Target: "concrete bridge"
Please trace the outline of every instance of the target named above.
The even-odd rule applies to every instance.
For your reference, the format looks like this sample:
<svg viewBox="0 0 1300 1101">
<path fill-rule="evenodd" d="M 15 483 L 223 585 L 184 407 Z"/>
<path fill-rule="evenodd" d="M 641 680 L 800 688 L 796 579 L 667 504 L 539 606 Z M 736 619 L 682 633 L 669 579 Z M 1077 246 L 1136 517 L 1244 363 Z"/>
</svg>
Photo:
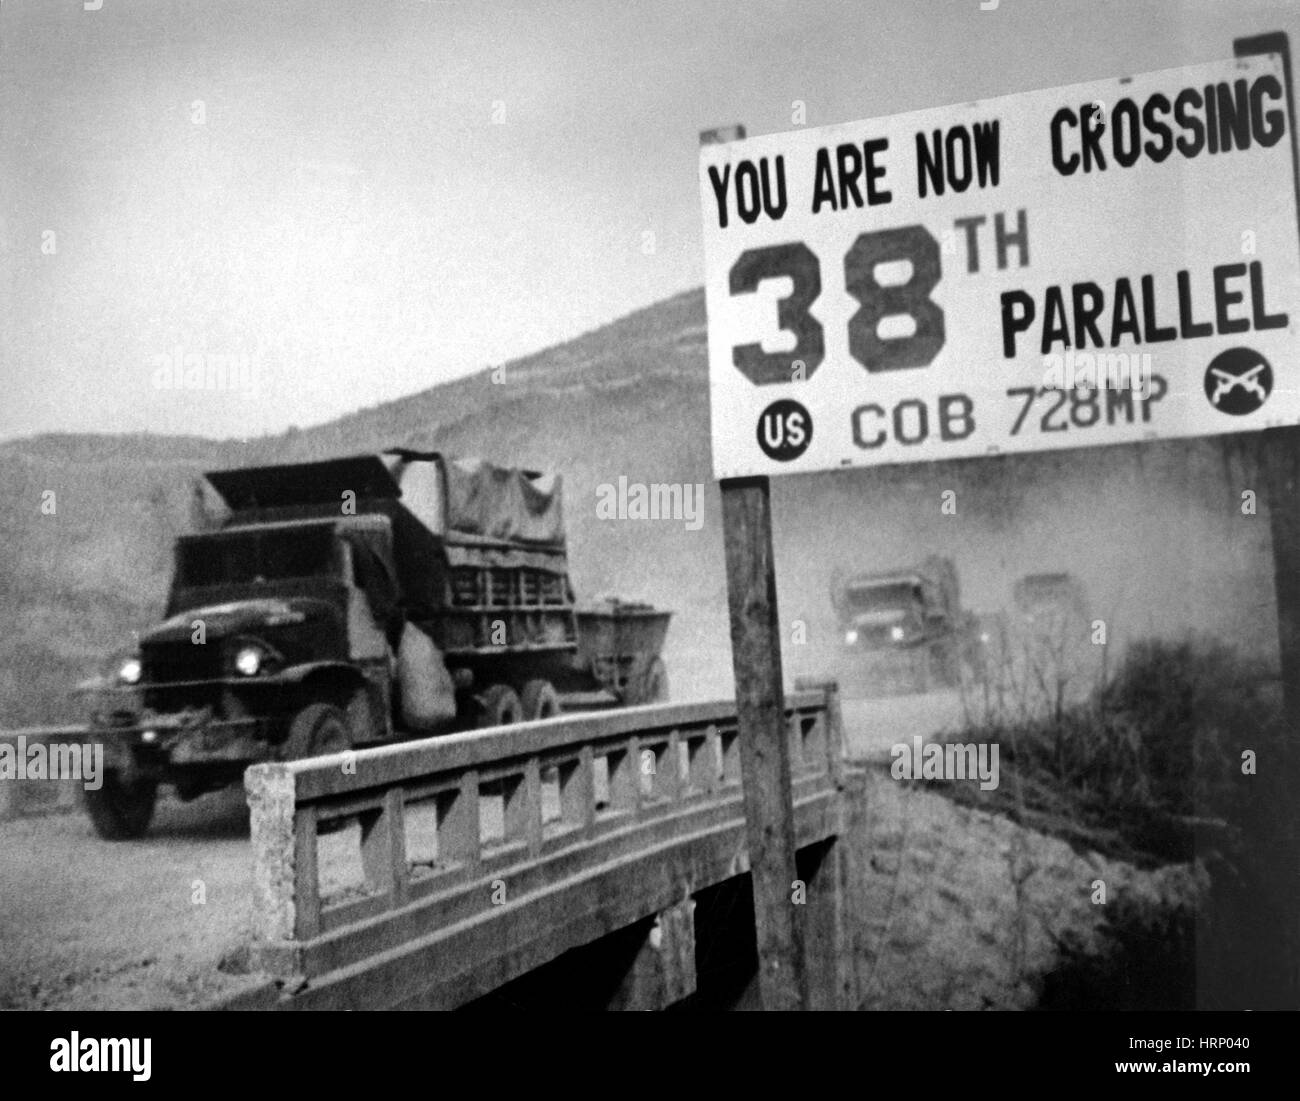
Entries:
<svg viewBox="0 0 1300 1101">
<path fill-rule="evenodd" d="M 254 862 L 252 965 L 269 976 L 264 984 L 225 1003 L 228 1008 L 295 1009 L 452 1008 L 492 1002 L 555 1004 L 624 1009 L 659 1009 L 674 1005 L 756 1005 L 756 970 L 735 703 L 650 706 L 505 727 L 304 761 L 254 766 L 247 774 Z M 842 907 L 856 874 L 846 789 L 862 778 L 842 765 L 842 730 L 834 687 L 794 693 L 786 702 L 800 877 L 790 886 L 808 946 L 812 1005 L 819 1008 L 856 1007 L 857 980 Z M 349 885 L 321 883 L 319 848 L 349 829 L 360 875 Z"/>
</svg>

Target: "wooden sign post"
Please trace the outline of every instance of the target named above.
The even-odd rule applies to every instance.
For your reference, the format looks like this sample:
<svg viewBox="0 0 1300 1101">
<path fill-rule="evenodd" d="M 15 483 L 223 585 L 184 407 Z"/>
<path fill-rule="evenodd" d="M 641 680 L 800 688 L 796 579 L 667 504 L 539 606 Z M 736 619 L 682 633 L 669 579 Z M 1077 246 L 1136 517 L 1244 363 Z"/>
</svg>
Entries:
<svg viewBox="0 0 1300 1101">
<path fill-rule="evenodd" d="M 764 476 L 721 480 L 722 505 L 733 667 L 735 679 L 745 813 L 756 926 L 760 994 L 765 1009 L 806 1009 L 809 997 L 804 935 L 799 907 L 793 903 L 796 874 L 796 845 L 772 540 L 769 480 Z"/>
<path fill-rule="evenodd" d="M 1300 734 L 1300 501 L 1300 425 L 1266 429 L 1260 436 L 1259 457 L 1269 515 L 1273 556 L 1285 737 L 1282 761 L 1260 763 L 1261 768 L 1280 768 L 1285 779 L 1283 790 L 1292 793 L 1300 791 L 1300 748 L 1295 743 Z M 1284 840 L 1277 855 L 1276 880 L 1281 889 L 1280 910 L 1289 919 L 1279 932 L 1284 971 L 1284 997 L 1292 1008 L 1300 1004 L 1300 839 L 1293 831 Z M 1284 32 L 1275 32 L 1233 40 L 1234 55 L 1239 58 L 1274 53 L 1282 58 L 1297 213 L 1300 218 L 1300 156 L 1297 152 L 1296 123 L 1292 69 L 1288 38 Z"/>
<path fill-rule="evenodd" d="M 808 969 L 800 908 L 794 905 L 796 846 L 772 537 L 769 478 L 759 476 L 720 480 L 733 666 L 735 681 L 744 801 L 757 941 L 759 992 L 765 1010 L 801 1010 L 809 1007 Z M 746 129 L 741 125 L 701 133 L 701 144 L 744 139 Z"/>
</svg>

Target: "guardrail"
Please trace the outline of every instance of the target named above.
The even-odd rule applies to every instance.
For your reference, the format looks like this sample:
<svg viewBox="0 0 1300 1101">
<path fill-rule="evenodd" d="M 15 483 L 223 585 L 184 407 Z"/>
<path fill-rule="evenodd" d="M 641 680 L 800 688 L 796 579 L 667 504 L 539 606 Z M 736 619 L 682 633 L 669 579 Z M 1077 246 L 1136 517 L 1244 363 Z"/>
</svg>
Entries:
<svg viewBox="0 0 1300 1101">
<path fill-rule="evenodd" d="M 688 900 L 692 892 L 748 870 L 735 705 L 727 701 L 685 705 L 653 705 L 498 728 L 290 763 L 254 765 L 247 772 L 254 860 L 254 966 L 290 981 L 295 1007 L 462 1004 L 574 947 Z M 832 838 L 840 831 L 837 800 L 843 744 L 834 686 L 792 694 L 786 701 L 797 831 L 801 846 Z M 321 885 L 347 856 L 359 857 L 362 880 L 332 894 Z"/>
<path fill-rule="evenodd" d="M 77 809 L 77 794 L 84 782 L 80 771 L 81 761 L 76 762 L 76 776 L 65 776 L 71 769 L 72 759 L 61 747 L 71 745 L 81 746 L 86 741 L 87 729 L 84 725 L 24 728 L 0 731 L 0 821 L 52 813 L 64 813 Z M 31 779 L 31 772 L 36 771 L 38 758 L 41 776 Z"/>
</svg>

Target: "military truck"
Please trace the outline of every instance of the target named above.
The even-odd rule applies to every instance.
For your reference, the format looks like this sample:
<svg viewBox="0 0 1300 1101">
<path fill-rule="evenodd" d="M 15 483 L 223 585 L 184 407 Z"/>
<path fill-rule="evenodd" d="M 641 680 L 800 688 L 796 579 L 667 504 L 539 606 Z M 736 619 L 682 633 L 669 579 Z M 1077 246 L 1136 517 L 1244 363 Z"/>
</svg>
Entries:
<svg viewBox="0 0 1300 1101">
<path fill-rule="evenodd" d="M 891 688 L 900 681 L 914 691 L 927 691 L 936 686 L 952 687 L 960 683 L 963 655 L 974 619 L 961 611 L 956 567 L 949 559 L 933 555 L 918 566 L 896 570 L 839 577 L 832 583 L 832 600 L 842 633 L 844 657 L 848 658 L 847 681 L 875 681 L 871 687 Z"/>
<path fill-rule="evenodd" d="M 219 500 L 210 522 L 178 540 L 164 622 L 138 634 L 138 645 L 90 685 L 92 735 L 106 745 L 103 786 L 86 794 L 87 811 L 98 834 L 111 840 L 141 836 L 151 820 L 159 784 L 169 783 L 183 800 L 238 782 L 251 762 L 300 759 L 395 740 L 551 717 L 562 710 L 639 704 L 667 698 L 667 677 L 660 654 L 670 613 L 613 598 L 591 607 L 578 607 L 570 582 L 559 477 L 401 448 L 321 462 L 219 471 L 205 476 Z"/>
<path fill-rule="evenodd" d="M 1014 606 L 1023 631 L 1030 635 L 1043 640 L 1054 639 L 1063 634 L 1071 636 L 1086 634 L 1087 604 L 1083 585 L 1069 572 L 1049 572 L 1022 576 L 1014 584 L 1012 594 Z"/>
</svg>

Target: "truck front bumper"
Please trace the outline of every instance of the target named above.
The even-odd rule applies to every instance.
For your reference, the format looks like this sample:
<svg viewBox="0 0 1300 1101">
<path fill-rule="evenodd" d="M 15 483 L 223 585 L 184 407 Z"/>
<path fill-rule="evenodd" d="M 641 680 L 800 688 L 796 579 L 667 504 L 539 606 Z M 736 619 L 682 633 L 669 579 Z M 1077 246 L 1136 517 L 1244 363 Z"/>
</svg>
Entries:
<svg viewBox="0 0 1300 1101">
<path fill-rule="evenodd" d="M 274 747 L 268 741 L 269 725 L 265 720 L 253 718 L 215 719 L 209 713 L 200 711 L 165 715 L 142 713 L 128 725 L 92 725 L 91 737 L 105 744 L 106 765 L 121 771 L 124 776 L 146 773 L 164 774 L 174 769 L 186 769 L 207 765 L 242 765 L 271 759 Z"/>
</svg>

